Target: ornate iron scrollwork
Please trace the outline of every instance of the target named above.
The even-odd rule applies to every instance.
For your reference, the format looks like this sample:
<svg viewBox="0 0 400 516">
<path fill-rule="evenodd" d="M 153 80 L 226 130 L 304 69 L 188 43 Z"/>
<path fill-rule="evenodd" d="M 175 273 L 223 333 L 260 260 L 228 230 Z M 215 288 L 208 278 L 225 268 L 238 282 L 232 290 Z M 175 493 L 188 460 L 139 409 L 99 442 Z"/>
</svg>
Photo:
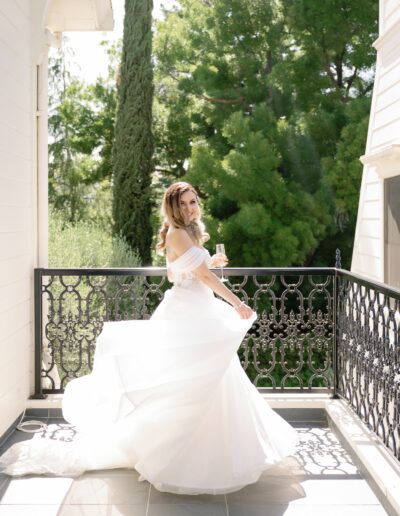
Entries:
<svg viewBox="0 0 400 516">
<path fill-rule="evenodd" d="M 400 458 L 400 291 L 366 281 L 349 274 L 338 277 L 338 369 L 337 373 L 339 394 L 346 400 L 357 414 L 377 435 L 399 460 Z"/>
<path fill-rule="evenodd" d="M 270 269 L 241 269 L 239 275 L 228 269 L 230 288 L 257 311 L 258 319 L 242 343 L 239 353 L 243 366 L 252 382 L 260 389 L 296 390 L 315 389 L 332 390 L 332 355 L 333 351 L 332 310 L 332 278 L 326 271 L 320 278 L 302 269 L 301 273 L 294 275 L 295 269 L 282 270 L 280 274 L 271 274 Z M 42 349 L 47 351 L 47 360 L 42 360 L 42 384 L 44 392 L 62 392 L 69 380 L 91 372 L 96 340 L 106 320 L 147 319 L 161 300 L 168 285 L 163 269 L 158 275 L 146 275 L 147 269 L 136 269 L 134 274 L 110 269 L 91 271 L 86 269 L 75 273 L 65 270 L 46 275 L 45 269 L 42 275 L 42 303 L 44 338 Z"/>
</svg>

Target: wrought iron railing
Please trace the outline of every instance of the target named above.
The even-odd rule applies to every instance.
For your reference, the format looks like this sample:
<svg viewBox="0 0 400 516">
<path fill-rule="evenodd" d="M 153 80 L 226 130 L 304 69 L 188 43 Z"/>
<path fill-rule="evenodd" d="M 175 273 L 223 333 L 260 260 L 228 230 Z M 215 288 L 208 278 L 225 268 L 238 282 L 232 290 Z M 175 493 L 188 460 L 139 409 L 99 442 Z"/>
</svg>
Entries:
<svg viewBox="0 0 400 516">
<path fill-rule="evenodd" d="M 243 366 L 252 381 L 259 389 L 333 391 L 333 358 L 334 354 L 333 307 L 334 269 L 261 269 L 224 269 L 229 278 L 229 286 L 258 313 L 258 319 L 246 336 L 239 351 Z M 36 398 L 51 392 L 62 392 L 69 380 L 86 373 L 91 370 L 96 340 L 105 320 L 136 319 L 148 318 L 170 286 L 166 278 L 166 270 L 154 268 L 132 269 L 35 269 L 36 298 Z"/>
<path fill-rule="evenodd" d="M 337 391 L 339 396 L 344 398 L 358 415 L 377 435 L 399 460 L 400 458 L 400 290 L 377 283 L 340 269 L 337 274 Z"/>
<path fill-rule="evenodd" d="M 238 268 L 223 270 L 229 278 L 229 286 L 259 314 L 239 349 L 242 364 L 250 379 L 261 391 L 290 392 L 308 391 L 323 392 L 346 399 L 361 419 L 369 425 L 396 457 L 400 460 L 400 291 L 368 280 L 338 268 Z M 69 380 L 90 372 L 97 338 L 105 321 L 110 320 L 149 318 L 169 287 L 164 268 L 139 268 L 135 269 L 35 269 L 35 398 L 43 398 L 49 393 L 62 392 Z"/>
</svg>

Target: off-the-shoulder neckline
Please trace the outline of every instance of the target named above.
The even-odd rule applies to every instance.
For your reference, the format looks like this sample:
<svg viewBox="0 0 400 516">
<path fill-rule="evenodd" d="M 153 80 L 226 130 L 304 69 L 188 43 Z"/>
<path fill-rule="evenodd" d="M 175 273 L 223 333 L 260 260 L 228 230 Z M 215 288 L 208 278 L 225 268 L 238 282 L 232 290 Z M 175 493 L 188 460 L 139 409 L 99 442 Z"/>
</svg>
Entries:
<svg viewBox="0 0 400 516">
<path fill-rule="evenodd" d="M 203 247 L 201 247 L 194 245 L 193 245 L 186 251 L 177 258 L 175 260 L 171 261 L 168 259 L 168 255 L 167 258 L 168 264 L 171 265 L 178 261 L 179 260 L 183 257 L 190 251 L 193 249 L 198 249 L 206 251 L 204 250 L 207 250 Z"/>
</svg>

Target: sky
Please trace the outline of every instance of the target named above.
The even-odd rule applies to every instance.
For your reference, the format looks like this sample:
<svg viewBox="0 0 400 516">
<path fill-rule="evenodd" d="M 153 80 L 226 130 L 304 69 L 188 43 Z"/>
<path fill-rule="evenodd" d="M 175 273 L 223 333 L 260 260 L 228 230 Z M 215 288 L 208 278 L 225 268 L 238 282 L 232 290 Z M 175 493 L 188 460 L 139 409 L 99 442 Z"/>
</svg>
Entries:
<svg viewBox="0 0 400 516">
<path fill-rule="evenodd" d="M 102 32 L 64 32 L 69 41 L 68 45 L 74 50 L 76 66 L 72 73 L 77 76 L 89 83 L 95 82 L 98 75 L 106 76 L 107 72 L 107 58 L 105 50 L 98 44 L 103 40 L 114 41 L 122 37 L 123 32 L 124 0 L 111 0 L 113 9 L 114 19 L 114 31 Z M 161 10 L 161 6 L 169 7 L 175 3 L 175 0 L 153 0 L 153 18 L 162 18 Z"/>
</svg>

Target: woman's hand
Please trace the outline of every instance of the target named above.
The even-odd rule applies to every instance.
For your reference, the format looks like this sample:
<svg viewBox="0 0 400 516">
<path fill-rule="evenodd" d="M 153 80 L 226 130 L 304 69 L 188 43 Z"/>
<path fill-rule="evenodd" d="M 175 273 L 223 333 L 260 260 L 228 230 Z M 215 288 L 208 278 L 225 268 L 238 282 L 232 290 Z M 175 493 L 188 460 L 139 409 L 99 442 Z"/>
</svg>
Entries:
<svg viewBox="0 0 400 516">
<path fill-rule="evenodd" d="M 234 307 L 237 312 L 242 319 L 246 319 L 250 318 L 253 314 L 253 310 L 246 304 L 242 301 L 242 302 L 235 306 Z"/>
<path fill-rule="evenodd" d="M 217 253 L 211 257 L 211 268 L 217 268 L 224 267 L 227 265 L 228 261 L 228 259 L 225 254 L 219 253 Z"/>
</svg>

